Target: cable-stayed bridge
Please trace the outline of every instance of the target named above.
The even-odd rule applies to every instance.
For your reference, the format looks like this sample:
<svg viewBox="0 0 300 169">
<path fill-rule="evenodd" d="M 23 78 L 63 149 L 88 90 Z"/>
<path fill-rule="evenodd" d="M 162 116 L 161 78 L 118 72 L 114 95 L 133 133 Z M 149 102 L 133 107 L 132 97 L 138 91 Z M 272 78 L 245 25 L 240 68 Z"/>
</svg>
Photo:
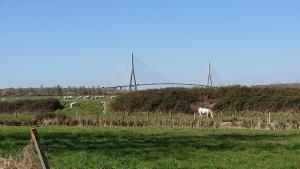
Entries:
<svg viewBox="0 0 300 169">
<path fill-rule="evenodd" d="M 108 88 L 114 88 L 122 90 L 126 90 L 127 89 L 131 91 L 133 90 L 137 90 L 138 88 L 145 87 L 156 87 L 160 86 L 169 87 L 177 86 L 182 87 L 200 87 L 204 88 L 209 87 L 213 87 L 212 74 L 211 65 L 209 61 L 208 71 L 207 84 L 203 85 L 205 84 L 190 83 L 172 82 L 157 82 L 141 83 L 137 83 L 135 68 L 135 65 L 133 53 L 132 52 L 131 59 L 131 70 L 129 84 L 119 85 L 107 87 Z"/>
<path fill-rule="evenodd" d="M 184 83 L 168 82 L 161 82 L 157 83 L 138 83 L 134 85 L 129 85 L 131 84 L 125 85 L 121 85 L 110 87 L 113 88 L 119 88 L 121 89 L 128 88 L 136 86 L 136 87 L 149 86 L 179 86 L 196 87 L 213 87 L 211 86 L 203 85 L 199 84 L 189 83 Z"/>
</svg>

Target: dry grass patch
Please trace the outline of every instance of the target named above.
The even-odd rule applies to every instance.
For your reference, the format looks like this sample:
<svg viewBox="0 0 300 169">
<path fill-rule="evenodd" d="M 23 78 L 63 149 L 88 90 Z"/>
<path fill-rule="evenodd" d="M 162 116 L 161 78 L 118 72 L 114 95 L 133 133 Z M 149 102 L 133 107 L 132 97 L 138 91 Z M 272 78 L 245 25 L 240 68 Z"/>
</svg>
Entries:
<svg viewBox="0 0 300 169">
<path fill-rule="evenodd" d="M 29 144 L 23 148 L 20 152 L 13 157 L 5 158 L 1 158 L 0 156 L 0 169 L 42 169 L 42 167 L 39 162 L 39 160 L 35 151 L 34 146 L 33 144 Z"/>
</svg>

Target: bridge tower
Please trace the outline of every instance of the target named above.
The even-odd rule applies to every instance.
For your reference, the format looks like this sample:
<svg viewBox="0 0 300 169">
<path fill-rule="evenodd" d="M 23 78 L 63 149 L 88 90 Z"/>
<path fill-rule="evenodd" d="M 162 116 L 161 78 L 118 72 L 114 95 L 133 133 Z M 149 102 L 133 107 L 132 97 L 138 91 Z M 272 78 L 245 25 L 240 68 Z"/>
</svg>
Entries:
<svg viewBox="0 0 300 169">
<path fill-rule="evenodd" d="M 211 70 L 211 64 L 209 61 L 209 65 L 208 78 L 207 85 L 208 87 L 212 87 L 213 83 L 212 81 Z"/>
<path fill-rule="evenodd" d="M 130 79 L 129 90 L 132 91 L 132 87 L 134 87 L 135 92 L 137 90 L 137 86 L 135 73 L 134 64 L 133 54 L 132 52 L 131 63 L 131 72 Z"/>
</svg>

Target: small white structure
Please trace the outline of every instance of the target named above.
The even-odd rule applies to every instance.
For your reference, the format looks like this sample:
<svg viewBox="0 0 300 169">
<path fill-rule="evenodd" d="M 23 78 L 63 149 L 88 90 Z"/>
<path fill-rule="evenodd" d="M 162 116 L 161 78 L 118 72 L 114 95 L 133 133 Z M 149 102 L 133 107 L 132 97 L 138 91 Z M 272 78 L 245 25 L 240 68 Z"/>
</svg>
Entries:
<svg viewBox="0 0 300 169">
<path fill-rule="evenodd" d="M 205 108 L 198 108 L 198 112 L 200 117 L 202 118 L 202 115 L 206 115 L 208 119 L 208 116 L 212 117 L 210 118 L 214 118 L 212 110 Z"/>
<path fill-rule="evenodd" d="M 72 102 L 70 105 L 70 109 L 72 109 L 72 108 L 80 106 L 80 104 L 76 102 Z"/>
<path fill-rule="evenodd" d="M 1 99 L 1 101 L 6 101 L 6 99 Z"/>
<path fill-rule="evenodd" d="M 82 99 L 83 97 L 82 96 L 78 96 L 77 99 Z"/>
</svg>

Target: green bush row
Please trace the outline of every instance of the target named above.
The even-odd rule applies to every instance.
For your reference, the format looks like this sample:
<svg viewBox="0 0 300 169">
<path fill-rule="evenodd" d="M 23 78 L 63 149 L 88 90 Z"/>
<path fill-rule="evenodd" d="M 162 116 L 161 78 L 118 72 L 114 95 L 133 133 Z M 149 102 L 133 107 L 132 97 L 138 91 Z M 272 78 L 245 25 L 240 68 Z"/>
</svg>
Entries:
<svg viewBox="0 0 300 169">
<path fill-rule="evenodd" d="M 25 113 L 32 112 L 30 113 L 40 112 L 38 113 L 45 112 L 52 112 L 59 109 L 62 109 L 63 107 L 59 101 L 58 99 L 40 99 L 36 100 L 19 100 L 11 102 L 12 101 L 1 101 L 0 104 L 0 113 L 14 113 L 16 112 L 21 113 Z"/>
<path fill-rule="evenodd" d="M 231 87 L 209 88 L 191 88 L 193 89 L 179 88 L 153 89 L 126 93 L 119 96 L 112 101 L 110 105 L 111 111 L 122 112 L 176 112 L 191 113 L 195 111 L 193 107 L 201 106 L 208 107 L 216 111 L 270 111 L 274 112 L 279 111 L 300 111 L 300 91 L 297 89 L 284 89 L 262 88 L 235 86 L 229 86 Z"/>
</svg>

